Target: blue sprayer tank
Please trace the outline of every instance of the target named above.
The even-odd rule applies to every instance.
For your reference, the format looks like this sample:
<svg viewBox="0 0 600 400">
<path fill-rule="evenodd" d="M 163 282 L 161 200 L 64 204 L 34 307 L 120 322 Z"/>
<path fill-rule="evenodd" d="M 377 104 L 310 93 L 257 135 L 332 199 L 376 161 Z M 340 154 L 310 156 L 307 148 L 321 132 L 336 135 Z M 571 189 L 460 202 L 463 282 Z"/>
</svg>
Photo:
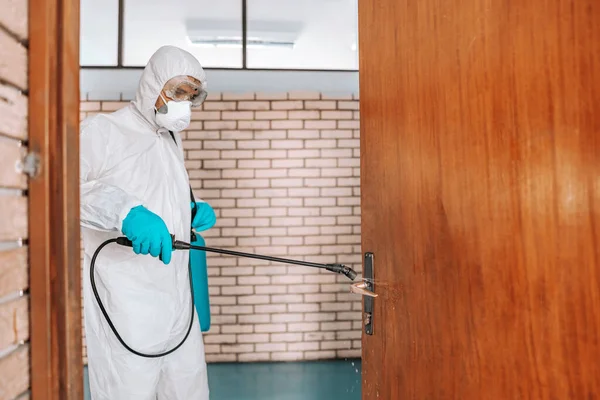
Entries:
<svg viewBox="0 0 600 400">
<path fill-rule="evenodd" d="M 211 323 L 210 304 L 208 282 L 207 259 L 205 251 L 195 250 L 190 250 L 190 258 L 195 305 L 202 332 L 206 332 L 209 331 Z M 192 236 L 192 245 L 206 247 L 206 241 L 196 232 L 193 238 Z"/>
</svg>

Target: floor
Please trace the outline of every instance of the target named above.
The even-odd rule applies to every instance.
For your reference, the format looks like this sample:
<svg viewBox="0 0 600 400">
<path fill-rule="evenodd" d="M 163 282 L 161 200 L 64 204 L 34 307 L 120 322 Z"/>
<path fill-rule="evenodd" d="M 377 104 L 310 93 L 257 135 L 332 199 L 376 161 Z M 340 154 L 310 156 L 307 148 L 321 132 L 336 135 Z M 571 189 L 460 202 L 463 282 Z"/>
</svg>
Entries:
<svg viewBox="0 0 600 400">
<path fill-rule="evenodd" d="M 298 362 L 290 363 L 229 363 L 209 364 L 208 368 L 209 382 L 211 393 L 211 400 L 327 400 L 335 399 L 354 400 L 361 400 L 361 367 L 360 360 L 340 360 L 333 361 Z M 86 391 L 85 400 L 90 400 L 87 382 L 87 367 L 84 375 Z"/>
</svg>

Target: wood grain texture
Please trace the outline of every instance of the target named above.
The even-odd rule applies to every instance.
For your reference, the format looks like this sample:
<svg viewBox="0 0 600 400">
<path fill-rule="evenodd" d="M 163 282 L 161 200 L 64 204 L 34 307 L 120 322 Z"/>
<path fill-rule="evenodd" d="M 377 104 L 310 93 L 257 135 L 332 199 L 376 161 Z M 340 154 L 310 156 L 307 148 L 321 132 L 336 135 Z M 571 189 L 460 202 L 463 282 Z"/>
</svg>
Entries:
<svg viewBox="0 0 600 400">
<path fill-rule="evenodd" d="M 0 252 L 0 297 L 3 297 L 9 294 L 23 290 L 28 289 L 28 265 L 27 248 L 20 248 L 12 250 Z"/>
<path fill-rule="evenodd" d="M 18 162 L 21 161 L 23 155 L 26 154 L 26 150 L 21 147 L 19 141 L 2 137 L 0 135 L 0 188 L 12 188 L 27 189 L 27 175 L 21 172 L 18 172 L 16 167 Z"/>
<path fill-rule="evenodd" d="M 22 90 L 27 90 L 27 64 L 28 60 L 27 55 L 27 49 L 13 37 L 8 34 L 4 30 L 0 29 L 0 82 L 7 82 Z"/>
<path fill-rule="evenodd" d="M 30 92 L 28 109 L 35 110 L 36 118 L 29 119 L 29 148 L 42 156 L 42 174 L 29 182 L 31 220 L 29 240 L 31 273 L 30 285 L 31 309 L 31 390 L 32 398 L 54 400 L 79 400 L 83 398 L 83 373 L 81 339 L 81 282 L 79 212 L 79 16 L 79 0 L 30 0 L 29 25 L 30 72 L 29 77 Z"/>
<path fill-rule="evenodd" d="M 538 0 L 515 2 L 492 0 L 439 1 L 363 0 L 359 1 L 361 128 L 361 191 L 363 251 L 374 251 L 378 294 L 374 314 L 375 336 L 363 338 L 363 399 L 459 399 L 463 400 L 538 399 L 599 399 L 600 384 L 600 104 L 600 1 Z"/>
<path fill-rule="evenodd" d="M 30 365 L 29 358 L 29 346 L 25 345 L 1 359 L 0 360 L 0 399 L 5 400 L 11 400 L 16 398 L 20 395 L 28 390 L 29 384 L 29 369 Z"/>
<path fill-rule="evenodd" d="M 8 348 L 9 346 L 18 344 L 19 342 L 28 340 L 29 336 L 29 299 L 25 296 L 12 301 L 0 304 L 0 351 Z"/>
<path fill-rule="evenodd" d="M 0 195 L 0 203 L 2 206 L 0 209 L 0 232 L 0 241 L 14 241 L 23 238 L 23 239 L 27 238 L 28 228 L 27 207 L 27 198 L 23 196 Z"/>
<path fill-rule="evenodd" d="M 27 39 L 28 35 L 28 0 L 0 0 L 0 9 L 3 11 L 0 14 L 0 25 L 12 33 L 21 40 Z"/>
<path fill-rule="evenodd" d="M 27 119 L 28 115 L 27 98 L 26 96 L 22 95 L 20 91 L 12 87 L 0 83 L 0 114 L 2 118 L 0 121 L 0 134 L 1 134 L 19 139 L 25 139 L 27 136 Z"/>
</svg>

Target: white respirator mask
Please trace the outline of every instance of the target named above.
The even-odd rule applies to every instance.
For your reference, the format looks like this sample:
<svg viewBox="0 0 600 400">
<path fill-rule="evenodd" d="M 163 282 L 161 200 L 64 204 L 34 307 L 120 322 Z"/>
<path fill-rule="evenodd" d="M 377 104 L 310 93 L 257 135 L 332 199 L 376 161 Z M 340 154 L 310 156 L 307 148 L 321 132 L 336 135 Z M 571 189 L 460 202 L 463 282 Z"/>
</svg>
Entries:
<svg viewBox="0 0 600 400">
<path fill-rule="evenodd" d="M 160 96 L 165 104 L 165 105 L 156 110 L 156 121 L 158 125 L 173 132 L 179 132 L 185 129 L 190 125 L 191 117 L 191 113 L 192 101 L 174 101 L 172 100 L 166 101 L 161 92 Z"/>
</svg>

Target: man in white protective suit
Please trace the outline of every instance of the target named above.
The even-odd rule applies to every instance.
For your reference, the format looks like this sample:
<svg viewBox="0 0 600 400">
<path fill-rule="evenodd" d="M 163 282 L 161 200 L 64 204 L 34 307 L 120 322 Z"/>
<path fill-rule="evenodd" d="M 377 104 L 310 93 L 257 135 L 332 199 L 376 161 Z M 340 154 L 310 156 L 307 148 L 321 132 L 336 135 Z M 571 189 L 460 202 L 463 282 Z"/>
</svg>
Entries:
<svg viewBox="0 0 600 400">
<path fill-rule="evenodd" d="M 206 202 L 190 202 L 189 178 L 185 166 L 180 132 L 189 126 L 192 108 L 201 104 L 206 97 L 206 76 L 199 62 L 191 54 L 176 47 L 166 46 L 159 49 L 151 58 L 142 75 L 135 99 L 127 106 L 111 114 L 100 114 L 84 121 L 81 128 L 80 153 L 81 224 L 85 254 L 84 291 L 85 326 L 91 395 L 94 400 L 209 400 L 209 391 L 202 333 L 191 299 L 188 267 L 189 251 L 172 250 L 171 233 L 177 239 L 190 243 L 190 228 L 200 231 L 208 229 L 216 223 L 215 212 Z M 101 311 L 92 291 L 90 280 L 90 263 L 95 250 L 105 241 L 124 235 L 132 242 L 133 248 L 111 244 L 104 248 L 96 260 L 94 276 L 98 293 L 110 319 L 125 343 L 138 352 L 146 354 L 164 353 L 177 346 L 187 334 L 191 314 L 194 319 L 190 334 L 180 348 L 165 356 L 150 358 L 131 353 L 118 340 Z M 192 207 L 197 211 L 192 221 Z"/>
</svg>

